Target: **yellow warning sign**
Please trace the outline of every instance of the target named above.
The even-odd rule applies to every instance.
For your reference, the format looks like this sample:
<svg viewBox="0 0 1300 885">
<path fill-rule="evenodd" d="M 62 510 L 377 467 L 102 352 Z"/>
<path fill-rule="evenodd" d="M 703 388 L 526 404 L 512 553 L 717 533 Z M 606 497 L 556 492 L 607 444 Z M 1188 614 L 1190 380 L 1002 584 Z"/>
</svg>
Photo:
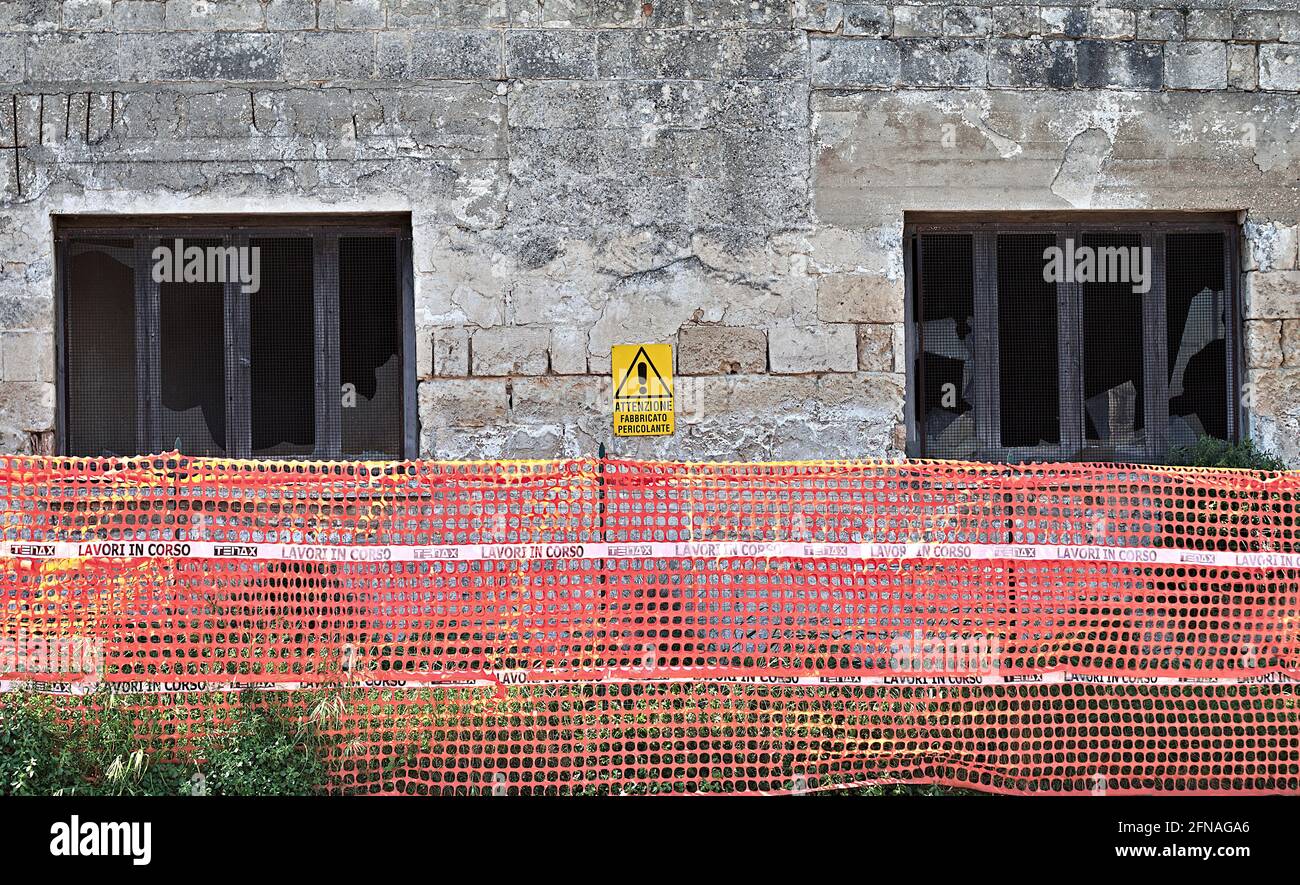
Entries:
<svg viewBox="0 0 1300 885">
<path fill-rule="evenodd" d="M 614 433 L 618 436 L 653 436 L 674 434 L 675 425 L 672 370 L 672 347 L 667 344 L 613 345 L 612 359 Z"/>
</svg>

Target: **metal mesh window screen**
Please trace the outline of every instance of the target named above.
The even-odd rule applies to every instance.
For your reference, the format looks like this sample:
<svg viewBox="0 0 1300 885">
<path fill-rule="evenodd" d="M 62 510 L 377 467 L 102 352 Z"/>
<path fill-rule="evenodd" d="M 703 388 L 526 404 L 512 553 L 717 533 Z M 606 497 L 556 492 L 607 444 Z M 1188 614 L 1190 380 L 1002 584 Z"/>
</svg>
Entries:
<svg viewBox="0 0 1300 885">
<path fill-rule="evenodd" d="M 400 458 L 403 429 L 400 424 L 382 419 L 399 411 L 402 397 L 402 319 L 399 301 L 391 295 L 400 288 L 397 241 L 390 237 L 340 237 L 338 246 L 340 375 L 343 388 L 341 418 L 343 455 L 366 458 Z"/>
<path fill-rule="evenodd" d="M 68 281 L 68 294 L 63 307 L 67 431 L 66 448 L 69 454 L 91 456 L 131 454 L 137 452 L 137 337 L 135 249 L 131 239 L 85 239 L 72 240 L 66 247 L 64 270 Z"/>
<path fill-rule="evenodd" d="M 916 433 L 909 436 L 911 453 L 943 459 L 1160 461 L 1171 447 L 1189 445 L 1202 435 L 1234 440 L 1237 434 L 1234 318 L 1236 298 L 1230 222 L 1190 220 L 1136 223 L 974 222 L 912 225 L 915 330 L 909 340 Z"/>
<path fill-rule="evenodd" d="M 1140 448 L 1145 447 L 1145 415 L 1143 295 L 1134 291 L 1133 273 L 1118 271 L 1121 261 L 1131 261 L 1143 246 L 1141 234 L 1113 232 L 1084 232 L 1078 243 L 1085 251 L 1076 252 L 1075 269 L 1081 288 L 1085 445 L 1100 450 L 1089 455 L 1105 459 L 1117 455 L 1119 447 Z M 1087 260 L 1093 263 L 1093 273 L 1084 274 Z"/>
<path fill-rule="evenodd" d="M 226 454 L 226 408 L 224 366 L 224 285 L 220 282 L 186 281 L 182 279 L 158 283 L 158 339 L 161 445 L 189 454 L 218 456 Z M 152 242 L 170 251 L 161 260 L 169 260 L 178 251 L 196 250 L 189 255 L 204 262 L 203 275 L 214 279 L 231 271 L 229 256 L 219 238 L 179 240 L 161 239 Z M 217 262 L 225 264 L 218 274 Z"/>
<path fill-rule="evenodd" d="M 1001 234 L 997 239 L 997 290 L 1001 446 L 1038 446 L 1060 443 L 1059 348 L 1056 282 L 1046 280 L 1047 252 L 1057 244 L 1053 233 Z"/>
<path fill-rule="evenodd" d="M 414 396 L 406 380 L 413 372 L 410 338 L 411 280 L 408 224 L 394 220 L 372 226 L 331 222 L 317 227 L 284 221 L 270 226 L 190 227 L 159 225 L 153 218 L 120 224 L 134 235 L 86 222 L 59 233 L 60 281 L 60 435 L 62 450 L 73 455 L 142 454 L 176 448 L 184 454 L 265 458 L 341 458 L 394 459 L 415 455 Z"/>
<path fill-rule="evenodd" d="M 315 355 L 317 344 L 313 298 L 313 242 L 309 237 L 249 239 L 249 248 L 259 250 L 261 279 L 260 290 L 249 295 L 249 355 L 251 382 L 251 446 L 253 457 L 310 456 L 315 450 Z"/>
<path fill-rule="evenodd" d="M 923 399 L 921 413 L 926 435 L 925 454 L 930 457 L 949 459 L 967 459 L 976 456 L 979 447 L 975 408 L 975 363 L 977 350 L 975 322 L 973 238 L 970 234 L 937 234 L 920 237 L 920 281 Z"/>
<path fill-rule="evenodd" d="M 1227 332 L 1230 315 L 1226 286 L 1224 237 L 1216 233 L 1171 233 L 1166 239 L 1167 337 L 1169 408 L 1169 442 L 1172 446 L 1189 445 L 1204 434 L 1225 440 L 1228 436 L 1228 408 L 1229 398 Z"/>
</svg>

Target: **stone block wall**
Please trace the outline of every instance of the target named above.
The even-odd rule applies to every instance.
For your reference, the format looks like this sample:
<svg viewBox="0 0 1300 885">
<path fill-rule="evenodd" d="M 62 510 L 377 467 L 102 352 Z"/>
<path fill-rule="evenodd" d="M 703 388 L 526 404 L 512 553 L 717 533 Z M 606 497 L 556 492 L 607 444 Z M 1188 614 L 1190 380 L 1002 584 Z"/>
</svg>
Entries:
<svg viewBox="0 0 1300 885">
<path fill-rule="evenodd" d="M 903 217 L 905 211 L 1129 209 L 1235 211 L 1242 217 L 1249 430 L 1264 446 L 1300 461 L 1300 272 L 1296 248 L 1300 201 L 1300 15 L 1297 0 L 1163 0 L 986 4 L 707 0 L 0 0 L 0 451 L 47 449 L 55 419 L 52 213 L 411 212 L 413 231 L 421 449 L 427 457 L 523 457 L 593 454 L 601 443 L 631 457 L 764 458 L 901 455 L 904 443 Z M 674 344 L 680 409 L 675 437 L 635 440 L 610 438 L 609 346 L 639 340 Z"/>
</svg>

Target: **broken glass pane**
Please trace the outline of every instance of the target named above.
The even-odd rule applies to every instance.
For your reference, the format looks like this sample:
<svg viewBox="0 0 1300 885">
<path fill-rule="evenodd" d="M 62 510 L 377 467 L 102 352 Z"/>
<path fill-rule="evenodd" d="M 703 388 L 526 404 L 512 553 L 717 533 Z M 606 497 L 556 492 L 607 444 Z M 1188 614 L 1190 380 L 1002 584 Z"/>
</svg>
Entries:
<svg viewBox="0 0 1300 885">
<path fill-rule="evenodd" d="M 1166 239 L 1166 307 L 1169 397 L 1169 446 L 1187 446 L 1203 435 L 1228 439 L 1228 371 L 1226 337 L 1228 302 L 1225 291 L 1225 236 L 1220 232 L 1170 233 Z"/>
<path fill-rule="evenodd" d="M 1150 280 L 1149 262 L 1144 261 L 1141 234 L 1118 232 L 1084 232 L 1075 248 L 1064 255 L 1080 288 L 1082 303 L 1082 340 L 1084 379 L 1085 445 L 1115 451 L 1115 447 L 1138 448 L 1145 446 L 1143 310 L 1142 271 Z"/>
<path fill-rule="evenodd" d="M 921 237 L 921 369 L 924 380 L 922 415 L 926 436 L 925 452 L 928 457 L 951 459 L 974 458 L 979 448 L 974 408 L 975 398 L 975 328 L 973 238 L 968 234 L 926 234 Z"/>
<path fill-rule="evenodd" d="M 341 395 L 342 452 L 346 456 L 372 459 L 401 458 L 403 448 L 403 425 L 393 417 L 402 415 L 402 384 L 401 353 L 402 321 L 396 238 L 388 237 L 340 237 L 339 244 L 339 328 Z"/>
</svg>

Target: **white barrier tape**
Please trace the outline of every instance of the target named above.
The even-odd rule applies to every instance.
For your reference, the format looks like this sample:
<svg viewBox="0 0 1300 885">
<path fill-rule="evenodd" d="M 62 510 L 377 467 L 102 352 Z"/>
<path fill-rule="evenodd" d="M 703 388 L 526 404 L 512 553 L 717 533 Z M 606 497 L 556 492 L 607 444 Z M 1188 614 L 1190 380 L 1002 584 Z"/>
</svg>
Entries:
<svg viewBox="0 0 1300 885">
<path fill-rule="evenodd" d="M 916 542 L 894 543 L 847 543 L 780 541 L 745 541 L 422 545 L 332 545 L 179 541 L 96 541 L 74 542 L 0 541 L 0 559 L 231 559 L 339 563 L 403 562 L 440 561 L 560 561 L 607 559 L 750 559 L 967 560 L 1075 561 L 1089 563 L 1149 564 L 1246 568 L 1300 568 L 1300 553 L 1200 551 L 1186 549 L 1042 544 L 977 544 Z"/>
<path fill-rule="evenodd" d="M 678 674 L 665 676 L 621 674 L 558 674 L 545 671 L 512 671 L 492 677 L 457 674 L 405 680 L 359 679 L 312 682 L 294 682 L 112 681 L 89 678 L 81 680 L 0 680 L 0 693 L 24 689 L 53 694 L 86 695 L 101 688 L 115 694 L 190 693 L 198 692 L 283 691 L 350 688 L 396 690 L 422 690 L 456 688 L 484 688 L 610 684 L 690 684 L 707 683 L 782 686 L 817 686 L 952 687 L 1026 684 L 1031 685 L 1062 684 L 1172 686 L 1271 685 L 1275 684 L 1300 685 L 1300 672 L 1275 670 L 1251 674 L 1216 677 L 1131 676 L 1078 673 L 1066 669 L 1032 674 L 1016 675 L 925 676 L 891 675 L 712 676 L 700 674 Z"/>
</svg>

